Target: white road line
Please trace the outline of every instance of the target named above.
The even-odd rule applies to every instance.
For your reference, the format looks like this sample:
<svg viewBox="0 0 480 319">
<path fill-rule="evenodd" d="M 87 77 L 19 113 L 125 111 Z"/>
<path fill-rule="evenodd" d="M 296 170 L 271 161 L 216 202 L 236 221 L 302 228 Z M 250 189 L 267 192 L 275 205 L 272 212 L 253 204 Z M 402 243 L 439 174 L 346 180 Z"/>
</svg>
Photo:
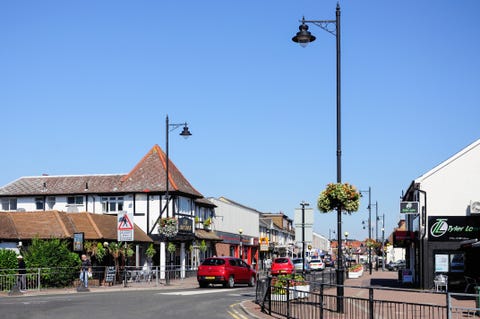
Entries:
<svg viewBox="0 0 480 319">
<path fill-rule="evenodd" d="M 159 295 L 176 295 L 180 296 L 197 295 L 205 294 L 220 293 L 225 293 L 225 290 L 189 290 L 185 291 L 176 291 L 160 293 L 156 293 Z"/>
</svg>

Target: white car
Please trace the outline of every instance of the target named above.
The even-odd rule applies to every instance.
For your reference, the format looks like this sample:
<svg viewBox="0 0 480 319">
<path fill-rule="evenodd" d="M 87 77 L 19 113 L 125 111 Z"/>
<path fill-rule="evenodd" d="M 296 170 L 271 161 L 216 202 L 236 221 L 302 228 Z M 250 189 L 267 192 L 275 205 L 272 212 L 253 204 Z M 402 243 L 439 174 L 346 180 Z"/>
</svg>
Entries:
<svg viewBox="0 0 480 319">
<path fill-rule="evenodd" d="M 311 271 L 315 271 L 324 270 L 326 265 L 325 264 L 321 258 L 317 258 L 319 259 L 311 259 L 309 265 L 311 267 L 309 267 Z"/>
</svg>

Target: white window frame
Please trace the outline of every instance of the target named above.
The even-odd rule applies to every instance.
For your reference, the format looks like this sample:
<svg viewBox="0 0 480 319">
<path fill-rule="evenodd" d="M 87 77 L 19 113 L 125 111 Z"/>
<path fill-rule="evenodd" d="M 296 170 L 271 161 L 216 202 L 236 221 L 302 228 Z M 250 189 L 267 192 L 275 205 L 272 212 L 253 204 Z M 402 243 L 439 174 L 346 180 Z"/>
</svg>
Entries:
<svg viewBox="0 0 480 319">
<path fill-rule="evenodd" d="M 122 211 L 123 211 L 124 205 L 124 196 L 105 196 L 101 198 L 102 210 L 103 213 L 116 213 Z"/>
<path fill-rule="evenodd" d="M 6 198 L 2 198 L 0 202 L 2 210 L 3 211 L 16 211 L 18 208 L 17 198 L 14 198 L 8 197 Z"/>
</svg>

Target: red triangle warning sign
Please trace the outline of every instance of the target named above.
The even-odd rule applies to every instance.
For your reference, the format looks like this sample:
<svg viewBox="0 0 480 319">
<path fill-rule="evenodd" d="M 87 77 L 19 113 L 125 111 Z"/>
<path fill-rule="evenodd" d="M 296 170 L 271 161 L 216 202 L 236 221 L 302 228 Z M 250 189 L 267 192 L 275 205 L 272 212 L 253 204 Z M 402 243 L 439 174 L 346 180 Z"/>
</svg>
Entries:
<svg viewBox="0 0 480 319">
<path fill-rule="evenodd" d="M 133 224 L 127 214 L 125 214 L 121 217 L 119 217 L 118 222 L 118 230 L 133 230 Z"/>
</svg>

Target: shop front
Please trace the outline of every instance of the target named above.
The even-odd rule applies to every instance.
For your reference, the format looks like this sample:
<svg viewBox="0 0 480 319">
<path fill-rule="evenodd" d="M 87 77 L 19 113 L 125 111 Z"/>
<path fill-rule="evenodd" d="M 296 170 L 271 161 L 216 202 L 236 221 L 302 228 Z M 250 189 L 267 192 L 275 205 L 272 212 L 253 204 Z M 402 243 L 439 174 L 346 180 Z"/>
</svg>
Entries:
<svg viewBox="0 0 480 319">
<path fill-rule="evenodd" d="M 441 274 L 448 276 L 448 286 L 450 291 L 464 291 L 467 283 L 467 278 L 480 278 L 480 272 L 478 250 L 472 243 L 476 243 L 480 234 L 480 216 L 430 216 L 428 219 L 428 234 L 426 266 L 427 266 L 426 279 L 428 283 L 433 283 L 436 275 Z"/>
<path fill-rule="evenodd" d="M 216 251 L 219 256 L 232 256 L 240 258 L 257 269 L 257 265 L 259 249 L 259 242 L 258 238 L 250 236 L 230 233 L 226 232 L 217 231 L 217 234 L 222 241 L 216 244 Z"/>
</svg>

